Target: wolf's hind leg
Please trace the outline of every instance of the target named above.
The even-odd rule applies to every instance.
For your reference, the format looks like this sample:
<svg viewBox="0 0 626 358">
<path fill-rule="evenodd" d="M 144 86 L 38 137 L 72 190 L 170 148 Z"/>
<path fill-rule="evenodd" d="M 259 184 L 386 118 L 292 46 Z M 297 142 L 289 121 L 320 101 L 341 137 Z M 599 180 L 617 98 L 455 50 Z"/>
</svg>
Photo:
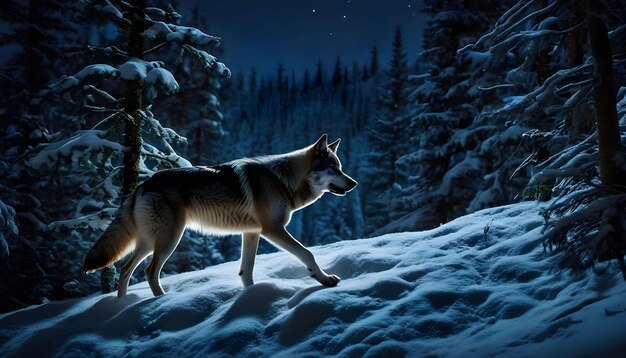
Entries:
<svg viewBox="0 0 626 358">
<path fill-rule="evenodd" d="M 340 277 L 336 275 L 329 275 L 318 266 L 312 253 L 298 241 L 283 227 L 277 228 L 264 228 L 262 232 L 263 236 L 282 249 L 292 254 L 305 264 L 310 273 L 311 277 L 315 278 L 317 281 L 326 286 L 336 286 L 340 279 Z"/>
<path fill-rule="evenodd" d="M 253 280 L 252 276 L 255 259 L 258 247 L 260 234 L 258 233 L 244 233 L 242 236 L 241 263 L 239 275 L 240 275 L 244 288 L 253 284 Z"/>
<path fill-rule="evenodd" d="M 163 217 L 164 221 L 168 227 L 159 226 L 155 227 L 153 233 L 155 240 L 155 244 L 153 256 L 149 265 L 146 269 L 147 279 L 154 295 L 159 296 L 165 293 L 160 283 L 160 274 L 164 264 L 169 258 L 178 245 L 185 228 L 184 218 L 179 216 L 178 218 L 171 218 Z"/>
<path fill-rule="evenodd" d="M 152 248 L 150 248 L 140 237 L 137 242 L 137 246 L 134 251 L 132 255 L 124 264 L 121 269 L 120 279 L 118 286 L 118 297 L 122 297 L 125 296 L 130 279 L 139 264 L 152 252 Z"/>
</svg>

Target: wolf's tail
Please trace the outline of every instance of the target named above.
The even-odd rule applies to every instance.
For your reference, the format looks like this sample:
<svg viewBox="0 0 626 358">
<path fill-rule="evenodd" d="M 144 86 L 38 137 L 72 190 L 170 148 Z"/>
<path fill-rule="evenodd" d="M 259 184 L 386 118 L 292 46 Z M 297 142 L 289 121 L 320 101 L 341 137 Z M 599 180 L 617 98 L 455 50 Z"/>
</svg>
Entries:
<svg viewBox="0 0 626 358">
<path fill-rule="evenodd" d="M 135 197 L 136 193 L 124 201 L 115 218 L 103 234 L 86 255 L 83 267 L 83 273 L 90 274 L 111 264 L 119 260 L 131 250 L 136 238 L 137 229 L 133 215 L 133 210 L 135 202 Z"/>
</svg>

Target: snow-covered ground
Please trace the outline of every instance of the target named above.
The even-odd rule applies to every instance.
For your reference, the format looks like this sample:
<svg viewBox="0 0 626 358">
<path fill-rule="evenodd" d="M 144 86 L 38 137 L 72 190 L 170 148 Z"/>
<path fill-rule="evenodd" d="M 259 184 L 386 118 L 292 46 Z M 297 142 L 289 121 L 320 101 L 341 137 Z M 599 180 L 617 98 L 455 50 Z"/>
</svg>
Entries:
<svg viewBox="0 0 626 358">
<path fill-rule="evenodd" d="M 336 288 L 322 288 L 295 259 L 282 252 L 258 256 L 254 275 L 256 284 L 244 290 L 239 282 L 237 261 L 166 278 L 162 281 L 168 294 L 154 299 L 145 282 L 131 286 L 127 297 L 118 300 L 113 294 L 49 303 L 0 316 L 0 356 L 38 357 L 43 356 L 159 356 L 168 357 L 233 355 L 242 356 L 338 356 L 365 357 L 438 356 L 467 357 L 477 356 L 528 357 L 623 356 L 626 345 L 626 284 L 616 272 L 603 276 L 588 274 L 575 276 L 554 266 L 557 258 L 544 252 L 539 237 L 542 224 L 538 204 L 529 202 L 481 211 L 426 232 L 392 234 L 370 239 L 341 242 L 311 249 L 322 266 L 344 278 Z M 486 238 L 483 228 L 491 222 Z"/>
</svg>

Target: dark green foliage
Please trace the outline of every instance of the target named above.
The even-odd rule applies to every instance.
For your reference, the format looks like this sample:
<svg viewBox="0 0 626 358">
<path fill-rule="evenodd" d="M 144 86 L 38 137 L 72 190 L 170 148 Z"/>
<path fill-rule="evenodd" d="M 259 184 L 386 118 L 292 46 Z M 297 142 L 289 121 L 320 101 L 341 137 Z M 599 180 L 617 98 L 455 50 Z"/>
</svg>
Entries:
<svg viewBox="0 0 626 358">
<path fill-rule="evenodd" d="M 30 1 L 25 3 L 9 2 L 2 16 L 12 30 L 2 37 L 2 43 L 14 43 L 18 49 L 2 67 L 2 114 L 9 117 L 0 153 L 0 187 L 3 193 L 3 202 L 14 209 L 16 216 L 3 206 L 2 219 L 6 221 L 14 217 L 17 231 L 3 228 L 3 236 L 8 239 L 9 260 L 2 268 L 1 274 L 16 278 L 3 281 L 2 292 L 10 298 L 2 301 L 1 311 L 38 302 L 44 299 L 56 299 L 89 293 L 98 285 L 94 276 L 79 276 L 83 256 L 97 237 L 97 229 L 103 229 L 111 218 L 122 196 L 129 195 L 137 184 L 139 176 L 149 174 L 146 170 L 185 164 L 185 160 L 175 154 L 170 142 L 182 139 L 174 132 L 163 128 L 149 109 L 157 94 L 177 91 L 178 84 L 168 80 L 169 73 L 157 59 L 157 52 L 165 50 L 163 31 L 152 30 L 153 36 L 143 35 L 157 21 L 177 22 L 180 17 L 172 8 L 161 11 L 145 7 L 141 1 L 112 3 L 97 1 L 83 3 Z M 200 48 L 218 45 L 217 39 L 198 32 L 194 37 L 181 37 L 168 42 L 201 63 L 198 68 L 216 75 L 228 75 L 228 70 Z M 145 66 L 147 72 L 158 68 L 155 82 L 130 77 L 121 67 Z M 104 47 L 110 36 L 102 36 L 102 24 L 120 26 L 115 46 Z M 31 31 L 29 36 L 17 35 L 27 28 Z M 121 151 L 121 142 L 133 150 Z M 102 284 L 110 290 L 112 280 Z M 180 31 L 173 25 L 166 31 Z M 29 279 L 23 283 L 23 274 Z"/>
<path fill-rule="evenodd" d="M 407 63 L 406 54 L 404 49 L 401 29 L 397 28 L 393 38 L 392 55 L 389 67 L 379 79 L 375 77 L 375 81 L 380 83 L 377 105 L 376 119 L 371 130 L 368 134 L 370 153 L 368 159 L 372 165 L 367 168 L 367 191 L 364 199 L 365 213 L 367 220 L 366 232 L 371 233 L 380 228 L 393 219 L 401 212 L 400 208 L 394 206 L 394 199 L 397 195 L 396 186 L 406 181 L 406 174 L 396 168 L 396 162 L 399 158 L 407 153 L 408 135 L 408 129 L 409 125 L 406 117 L 409 89 L 407 85 L 409 73 Z M 378 73 L 377 51 L 375 46 L 372 51 L 372 59 L 370 70 L 372 74 Z M 385 207 L 392 210 L 381 210 Z"/>
<path fill-rule="evenodd" d="M 584 269 L 599 261 L 615 259 L 626 278 L 624 227 L 625 189 L 623 133 L 625 83 L 620 64 L 624 62 L 624 52 L 611 48 L 623 48 L 624 26 L 626 15 L 619 1 L 553 1 L 535 2 L 528 0 L 519 2 L 499 20 L 496 27 L 478 42 L 489 47 L 490 56 L 499 56 L 509 51 L 515 54 L 518 67 L 508 73 L 507 79 L 517 85 L 518 99 L 484 116 L 509 124 L 513 122 L 529 128 L 524 137 L 531 140 L 533 150 L 514 172 L 532 167 L 532 175 L 525 194 L 536 199 L 553 198 L 544 213 L 545 222 L 545 246 L 564 253 L 561 263 L 576 270 Z M 529 36 L 533 32 L 523 31 L 524 27 L 534 30 L 544 30 L 540 36 Z M 545 63 L 547 52 L 551 61 Z"/>
</svg>

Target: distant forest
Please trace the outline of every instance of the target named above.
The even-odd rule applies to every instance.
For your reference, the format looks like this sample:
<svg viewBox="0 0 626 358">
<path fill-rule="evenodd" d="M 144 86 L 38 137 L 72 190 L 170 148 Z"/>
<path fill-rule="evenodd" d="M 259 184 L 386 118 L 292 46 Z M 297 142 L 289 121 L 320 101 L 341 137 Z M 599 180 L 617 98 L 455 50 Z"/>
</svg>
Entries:
<svg viewBox="0 0 626 358">
<path fill-rule="evenodd" d="M 109 291 L 115 286 L 115 267 L 105 271 L 104 276 L 80 274 L 83 257 L 113 217 L 122 200 L 156 170 L 189 165 L 211 165 L 241 157 L 287 152 L 310 144 L 323 133 L 342 138 L 339 154 L 346 172 L 360 183 L 356 190 L 342 199 L 328 196 L 293 216 L 289 230 L 305 245 L 312 246 L 394 232 L 431 229 L 456 218 L 481 209 L 527 200 L 551 201 L 545 213 L 545 249 L 564 253 L 562 263 L 578 270 L 614 259 L 625 273 L 624 205 L 626 201 L 626 8 L 620 0 L 423 1 L 428 20 L 423 37 L 396 29 L 390 63 L 381 63 L 374 43 L 368 63 L 349 63 L 340 58 L 299 73 L 290 69 L 289 64 L 276 64 L 276 76 L 261 75 L 253 68 L 233 73 L 218 59 L 229 44 L 203 32 L 210 26 L 196 7 L 189 18 L 182 18 L 173 7 L 162 2 L 97 0 L 81 2 L 8 0 L 0 14 L 0 19 L 9 26 L 0 43 L 15 50 L 0 69 L 0 194 L 0 312 L 40 302 Z M 172 275 L 239 258 L 240 237 L 213 238 L 187 231 L 180 245 L 163 270 Z M 420 54 L 406 54 L 404 41 L 422 41 Z M 275 250 L 265 243 L 259 252 Z"/>
</svg>

